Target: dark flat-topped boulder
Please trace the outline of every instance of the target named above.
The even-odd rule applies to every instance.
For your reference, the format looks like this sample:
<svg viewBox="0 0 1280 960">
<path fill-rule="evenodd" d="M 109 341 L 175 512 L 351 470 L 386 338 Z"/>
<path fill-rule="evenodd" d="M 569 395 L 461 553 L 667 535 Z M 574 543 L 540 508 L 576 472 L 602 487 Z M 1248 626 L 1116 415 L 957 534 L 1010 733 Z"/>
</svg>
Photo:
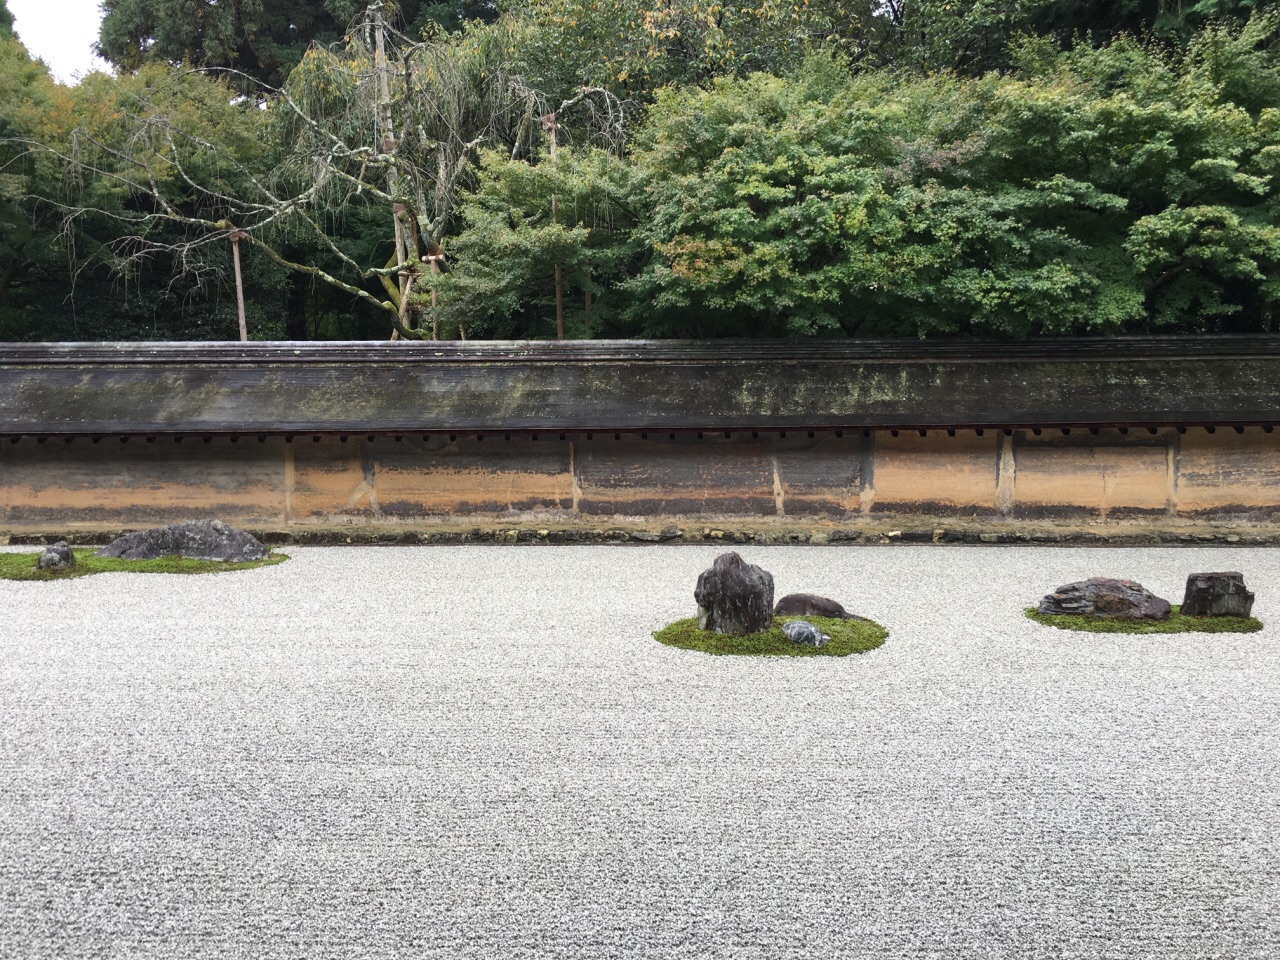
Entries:
<svg viewBox="0 0 1280 960">
<path fill-rule="evenodd" d="M 268 548 L 251 535 L 216 520 L 191 522 L 125 534 L 97 552 L 96 556 L 136 560 L 147 560 L 167 556 L 180 556 L 194 559 L 235 562 L 244 562 L 265 559 L 269 554 Z"/>
<path fill-rule="evenodd" d="M 1245 587 L 1242 572 L 1211 572 L 1207 573 L 1194 573 L 1188 576 L 1184 598 L 1180 613 L 1189 616 L 1216 616 L 1249 617 L 1256 596 Z"/>
<path fill-rule="evenodd" d="M 76 566 L 76 559 L 71 549 L 66 541 L 60 541 L 50 546 L 46 547 L 37 560 L 37 569 L 44 571 L 54 571 L 71 569 Z"/>
<path fill-rule="evenodd" d="M 839 602 L 820 596 L 808 593 L 794 593 L 785 596 L 778 601 L 774 608 L 774 615 L 779 616 L 815 616 L 847 620 L 860 618 L 848 613 Z"/>
<path fill-rule="evenodd" d="M 1134 581 L 1097 577 L 1069 584 L 1044 597 L 1038 608 L 1038 613 L 1053 615 L 1080 615 L 1122 619 L 1164 619 L 1170 615 L 1171 609 L 1169 602 L 1153 594 Z"/>
<path fill-rule="evenodd" d="M 743 635 L 764 631 L 772 625 L 774 585 L 772 575 L 761 568 L 747 563 L 734 551 L 718 556 L 712 566 L 699 576 L 694 595 L 698 605 L 698 619 L 700 628 L 717 633 Z"/>
</svg>

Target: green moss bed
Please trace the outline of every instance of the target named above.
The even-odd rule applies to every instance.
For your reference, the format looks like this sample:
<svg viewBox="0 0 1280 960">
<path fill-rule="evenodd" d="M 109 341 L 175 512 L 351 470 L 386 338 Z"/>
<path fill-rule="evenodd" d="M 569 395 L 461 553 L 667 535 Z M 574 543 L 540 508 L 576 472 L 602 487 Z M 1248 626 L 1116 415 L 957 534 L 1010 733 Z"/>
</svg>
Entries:
<svg viewBox="0 0 1280 960">
<path fill-rule="evenodd" d="M 654 638 L 665 645 L 719 655 L 762 656 L 841 656 L 868 651 L 883 644 L 889 633 L 885 628 L 871 621 L 862 619 L 844 620 L 820 617 L 775 617 L 770 630 L 744 636 L 720 634 L 699 629 L 696 618 L 681 619 L 653 633 Z M 787 638 L 781 629 L 781 624 L 795 620 L 806 620 L 831 638 L 824 646 L 817 648 L 795 643 Z"/>
<path fill-rule="evenodd" d="M 1058 615 L 1040 614 L 1035 607 L 1027 608 L 1025 612 L 1028 618 L 1038 623 L 1060 629 L 1080 632 L 1146 634 L 1207 633 L 1246 633 L 1257 632 L 1263 628 L 1262 621 L 1252 617 L 1197 617 L 1181 615 L 1179 606 L 1175 605 L 1169 617 L 1163 620 L 1128 620 L 1078 615 Z"/>
<path fill-rule="evenodd" d="M 243 562 L 229 562 L 198 560 L 180 557 L 164 557 L 152 560 L 127 560 L 94 556 L 94 548 L 72 549 L 78 564 L 66 571 L 42 571 L 37 568 L 38 554 L 0 554 L 0 579 L 31 581 L 60 580 L 111 572 L 166 574 L 200 574 L 249 569 L 279 564 L 288 559 L 287 555 L 273 552 L 263 560 Z"/>
</svg>

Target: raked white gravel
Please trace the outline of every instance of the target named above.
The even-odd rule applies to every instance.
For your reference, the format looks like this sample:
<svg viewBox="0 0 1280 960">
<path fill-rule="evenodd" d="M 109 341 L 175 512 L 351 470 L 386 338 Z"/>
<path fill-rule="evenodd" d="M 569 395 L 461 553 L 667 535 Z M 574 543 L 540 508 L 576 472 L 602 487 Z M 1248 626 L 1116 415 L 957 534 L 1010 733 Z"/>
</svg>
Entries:
<svg viewBox="0 0 1280 960">
<path fill-rule="evenodd" d="M 861 656 L 788 660 L 720 658 L 658 646 L 650 631 L 693 610 L 694 580 L 720 550 L 712 547 L 292 548 L 286 565 L 201 577 L 108 575 L 54 583 L 0 583 L 0 957 L 550 957 L 1217 958 L 1275 960 L 1280 947 L 1280 549 L 738 548 L 774 574 L 778 592 L 822 592 L 891 629 L 886 646 Z M 1152 637 L 1066 634 L 1024 620 L 1022 609 L 1056 586 L 1094 574 L 1130 577 L 1177 603 L 1190 571 L 1243 570 L 1267 629 L 1254 635 Z"/>
</svg>

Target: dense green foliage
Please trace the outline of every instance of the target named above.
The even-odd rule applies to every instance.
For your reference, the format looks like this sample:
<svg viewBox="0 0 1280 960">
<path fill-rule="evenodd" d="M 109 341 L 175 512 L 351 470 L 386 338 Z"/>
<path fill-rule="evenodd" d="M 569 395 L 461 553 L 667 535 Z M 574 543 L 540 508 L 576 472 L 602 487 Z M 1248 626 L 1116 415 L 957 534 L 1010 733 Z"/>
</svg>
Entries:
<svg viewBox="0 0 1280 960">
<path fill-rule="evenodd" d="M 1149 49 L 1130 39 L 1061 53 L 1044 41 L 1025 41 L 1013 51 L 1021 70 L 972 78 L 942 74 L 908 80 L 881 71 L 850 76 L 841 59 L 813 57 L 788 79 L 762 74 L 660 93 L 627 161 L 588 155 L 560 156 L 541 177 L 521 161 L 485 163 L 477 192 L 465 201 L 455 269 L 445 302 L 472 315 L 472 327 L 512 336 L 544 334 L 549 264 L 570 264 L 579 287 L 594 284 L 599 310 L 617 333 L 653 336 L 937 335 L 956 334 L 1030 335 L 1274 328 L 1280 241 L 1274 167 L 1280 151 L 1280 70 L 1256 49 L 1276 25 L 1267 18 L 1238 33 L 1222 28 L 1205 31 L 1181 54 Z M 548 223 L 552 195 L 576 198 L 557 228 Z M 607 252 L 607 270 L 582 271 L 578 264 Z"/>
<path fill-rule="evenodd" d="M 696 618 L 680 620 L 654 632 L 654 638 L 665 645 L 720 655 L 804 657 L 821 656 L 842 656 L 866 652 L 882 645 L 888 637 L 888 630 L 869 620 L 861 619 L 846 620 L 818 617 L 777 617 L 769 631 L 743 636 L 716 633 L 700 629 Z M 780 629 L 784 622 L 803 620 L 812 624 L 831 638 L 820 648 L 792 642 Z"/>
<path fill-rule="evenodd" d="M 1170 616 L 1160 620 L 1134 620 L 1077 615 L 1050 615 L 1038 613 L 1035 607 L 1025 610 L 1027 618 L 1043 625 L 1069 631 L 1099 633 L 1152 634 L 1207 633 L 1253 633 L 1263 629 L 1263 622 L 1253 617 L 1215 617 L 1185 616 L 1180 613 L 1180 607 L 1175 605 Z"/>
<path fill-rule="evenodd" d="M 979 0 L 973 3 L 816 0 L 728 5 L 690 0 L 518 0 L 500 9 L 486 0 L 404 1 L 389 11 L 390 69 L 380 75 L 362 2 L 107 0 L 100 46 L 123 71 L 60 87 L 6 30 L 7 9 L 0 6 L 0 339 L 216 339 L 236 336 L 230 237 L 239 233 L 252 338 L 386 337 L 394 323 L 412 336 L 547 337 L 556 335 L 558 302 L 567 337 L 999 336 L 1275 330 L 1280 292 L 1280 9 L 1264 0 L 1122 0 Z M 189 71 L 181 63 L 240 71 Z M 249 77 L 283 89 L 247 88 Z"/>
<path fill-rule="evenodd" d="M 350 24 L 365 7 L 363 0 L 195 0 L 103 0 L 99 48 L 105 59 L 131 71 L 150 61 L 235 69 L 268 84 L 280 86 L 312 43 L 327 44 L 341 41 Z M 488 0 L 446 0 L 436 3 L 402 0 L 398 23 L 412 37 L 460 27 L 465 19 L 492 18 L 496 10 Z"/>
<path fill-rule="evenodd" d="M 252 569 L 282 563 L 288 559 L 287 555 L 274 552 L 265 559 L 245 562 L 230 562 L 199 560 L 177 556 L 163 557 L 152 560 L 127 560 L 116 558 L 97 557 L 93 548 L 73 549 L 76 560 L 76 566 L 64 571 L 45 571 L 37 568 L 38 554 L 0 553 L 0 579 L 28 581 L 64 580 L 105 573 L 200 574 Z"/>
</svg>

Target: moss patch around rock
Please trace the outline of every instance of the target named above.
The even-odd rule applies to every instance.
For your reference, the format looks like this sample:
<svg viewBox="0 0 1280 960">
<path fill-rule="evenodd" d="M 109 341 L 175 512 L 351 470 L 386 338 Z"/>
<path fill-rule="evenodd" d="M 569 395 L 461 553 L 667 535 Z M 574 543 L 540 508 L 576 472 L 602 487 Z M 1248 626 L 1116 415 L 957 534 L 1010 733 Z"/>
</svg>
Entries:
<svg viewBox="0 0 1280 960">
<path fill-rule="evenodd" d="M 94 556 L 94 548 L 73 549 L 77 563 L 75 567 L 62 571 L 42 571 L 37 568 L 38 554 L 0 554 L 0 579 L 28 581 L 60 580 L 111 572 L 167 574 L 198 574 L 250 569 L 279 564 L 288 559 L 287 555 L 273 552 L 263 560 L 243 562 L 229 562 L 198 560 L 181 557 L 164 557 L 152 560 L 127 560 Z"/>
<path fill-rule="evenodd" d="M 1257 632 L 1263 628 L 1262 622 L 1256 618 L 1224 617 L 1198 617 L 1181 615 L 1179 606 L 1174 605 L 1170 616 L 1163 620 L 1130 620 L 1078 615 L 1058 615 L 1040 614 L 1035 607 L 1025 609 L 1026 616 L 1035 622 L 1060 629 L 1080 632 L 1146 634 L 1207 633 L 1246 633 Z"/>
<path fill-rule="evenodd" d="M 654 638 L 665 645 L 720 655 L 765 656 L 843 656 L 867 651 L 883 644 L 889 631 L 872 621 L 860 619 L 844 620 L 820 617 L 775 617 L 770 630 L 745 636 L 721 634 L 699 629 L 696 618 L 681 619 L 653 633 Z M 780 628 L 784 622 L 804 619 L 832 638 L 823 646 L 817 648 L 795 643 L 787 638 Z"/>
</svg>

